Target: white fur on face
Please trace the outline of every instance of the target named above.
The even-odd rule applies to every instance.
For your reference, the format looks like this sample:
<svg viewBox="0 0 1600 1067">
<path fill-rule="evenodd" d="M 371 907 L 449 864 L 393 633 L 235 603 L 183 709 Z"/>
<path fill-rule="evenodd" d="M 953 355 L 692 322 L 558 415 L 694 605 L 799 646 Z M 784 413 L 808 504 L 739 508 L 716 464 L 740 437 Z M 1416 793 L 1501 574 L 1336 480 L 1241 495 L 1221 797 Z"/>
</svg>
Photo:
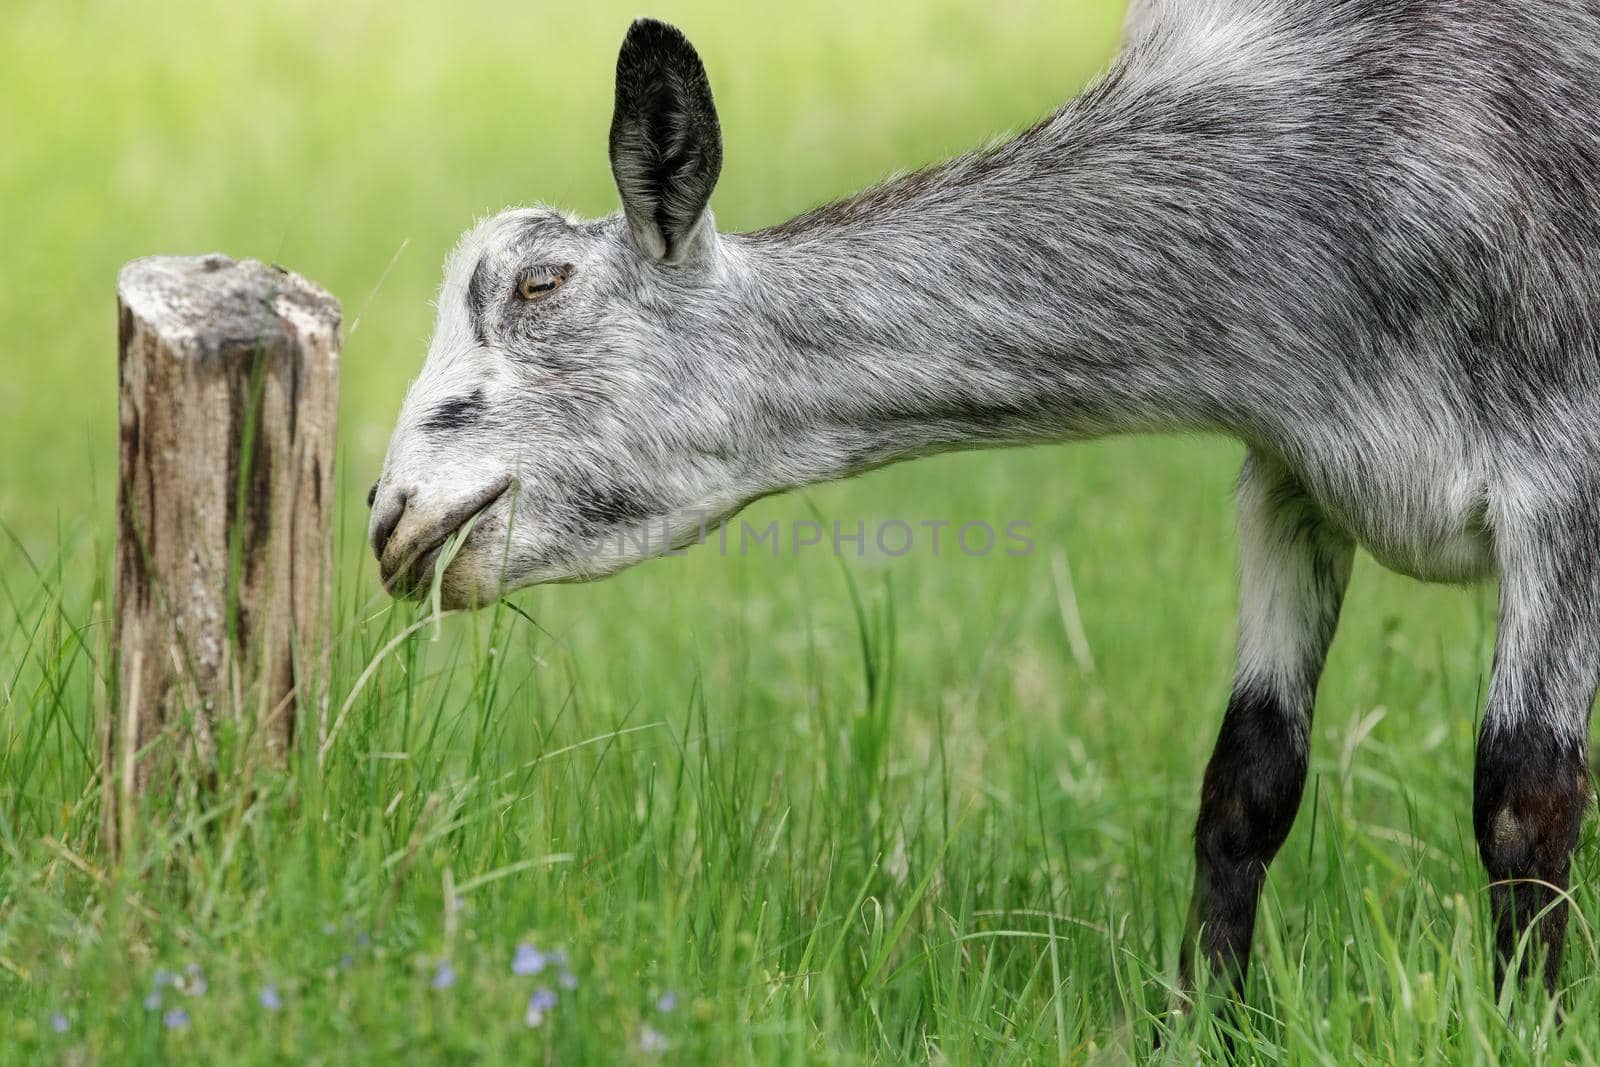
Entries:
<svg viewBox="0 0 1600 1067">
<path fill-rule="evenodd" d="M 693 315 L 695 302 L 708 299 L 726 274 L 713 237 L 693 264 L 659 265 L 640 255 L 617 217 L 588 224 L 541 209 L 510 209 L 468 231 L 447 260 L 434 333 L 422 372 L 409 389 L 389 448 L 373 522 L 375 532 L 391 519 L 395 500 L 406 501 L 386 555 L 391 563 L 404 556 L 399 546 L 429 543 L 434 524 L 485 487 L 509 481 L 513 488 L 481 514 L 443 579 L 443 593 L 453 603 L 483 602 L 524 584 L 598 578 L 702 536 L 708 524 L 738 509 L 752 494 L 731 462 L 733 421 L 716 413 L 721 391 L 704 386 L 715 379 L 669 320 Z M 544 267 L 560 267 L 571 275 L 558 290 L 534 302 L 517 297 L 518 278 Z"/>
</svg>

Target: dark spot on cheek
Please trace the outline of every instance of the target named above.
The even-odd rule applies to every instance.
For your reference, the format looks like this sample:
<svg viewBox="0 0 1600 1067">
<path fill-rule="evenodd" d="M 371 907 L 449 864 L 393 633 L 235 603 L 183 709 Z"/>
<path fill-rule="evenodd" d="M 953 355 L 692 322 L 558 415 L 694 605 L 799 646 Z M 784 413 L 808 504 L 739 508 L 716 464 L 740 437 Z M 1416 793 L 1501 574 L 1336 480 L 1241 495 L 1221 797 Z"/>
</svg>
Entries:
<svg viewBox="0 0 1600 1067">
<path fill-rule="evenodd" d="M 422 427 L 424 431 L 442 433 L 460 430 L 475 424 L 482 419 L 487 409 L 482 388 L 467 396 L 446 400 L 423 421 Z"/>
<path fill-rule="evenodd" d="M 580 523 L 589 530 L 599 530 L 646 522 L 666 510 L 652 495 L 641 489 L 624 490 L 613 487 L 593 487 L 574 493 L 572 507 Z"/>
</svg>

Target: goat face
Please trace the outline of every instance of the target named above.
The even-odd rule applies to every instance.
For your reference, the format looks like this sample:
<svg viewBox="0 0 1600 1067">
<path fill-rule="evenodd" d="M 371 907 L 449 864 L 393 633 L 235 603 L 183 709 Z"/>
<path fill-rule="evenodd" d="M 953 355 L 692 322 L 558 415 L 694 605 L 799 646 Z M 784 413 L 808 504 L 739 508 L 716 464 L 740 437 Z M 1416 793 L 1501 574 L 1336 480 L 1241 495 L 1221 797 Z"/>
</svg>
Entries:
<svg viewBox="0 0 1600 1067">
<path fill-rule="evenodd" d="M 545 209 L 511 209 L 469 230 L 447 262 L 435 330 L 423 370 L 407 394 L 372 501 L 371 540 L 386 587 L 400 596 L 427 592 L 442 551 L 456 549 L 439 576 L 443 602 L 455 607 L 483 603 L 524 584 L 593 579 L 692 540 L 750 498 L 733 464 L 731 384 L 703 364 L 709 317 L 727 266 L 707 205 L 721 165 L 720 133 L 706 75 L 697 54 L 677 30 L 643 19 L 631 28 L 619 58 L 610 158 L 625 210 L 612 218 L 586 224 Z"/>
</svg>

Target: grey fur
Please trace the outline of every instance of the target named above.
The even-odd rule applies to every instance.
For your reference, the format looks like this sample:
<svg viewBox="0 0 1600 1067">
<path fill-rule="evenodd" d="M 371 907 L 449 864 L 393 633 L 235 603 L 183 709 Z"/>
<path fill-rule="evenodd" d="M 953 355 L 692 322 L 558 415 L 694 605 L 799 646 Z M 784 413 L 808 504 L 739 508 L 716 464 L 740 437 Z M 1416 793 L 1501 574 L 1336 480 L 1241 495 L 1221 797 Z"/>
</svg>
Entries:
<svg viewBox="0 0 1600 1067">
<path fill-rule="evenodd" d="M 1438 582 L 1501 578 L 1501 630 L 1483 742 L 1498 751 L 1581 752 L 1600 660 L 1600 6 L 1585 0 L 1139 0 L 1122 56 L 1084 93 L 1022 136 L 753 234 L 716 234 L 704 205 L 714 111 L 692 48 L 652 27 L 656 119 L 612 141 L 628 215 L 585 224 L 544 209 L 506 211 L 469 231 L 447 265 L 437 333 L 393 438 L 373 522 L 385 574 L 395 574 L 456 502 L 507 476 L 516 487 L 486 511 L 443 581 L 447 601 L 469 604 L 527 583 L 597 578 L 638 560 L 591 547 L 613 528 L 665 522 L 681 542 L 760 496 L 939 451 L 1144 431 L 1223 432 L 1247 443 L 1239 677 L 1305 726 L 1355 543 L 1396 571 Z M 668 152 L 671 135 L 687 176 L 653 191 L 672 205 L 657 216 L 637 180 L 639 151 Z M 453 437 L 423 428 L 442 406 L 477 395 L 486 410 Z M 535 302 L 514 295 L 519 271 L 568 266 L 567 284 Z M 1523 797 L 1484 815 L 1500 828 L 1527 826 L 1530 801 Z M 479 310 L 469 316 L 468 283 L 478 273 Z"/>
</svg>

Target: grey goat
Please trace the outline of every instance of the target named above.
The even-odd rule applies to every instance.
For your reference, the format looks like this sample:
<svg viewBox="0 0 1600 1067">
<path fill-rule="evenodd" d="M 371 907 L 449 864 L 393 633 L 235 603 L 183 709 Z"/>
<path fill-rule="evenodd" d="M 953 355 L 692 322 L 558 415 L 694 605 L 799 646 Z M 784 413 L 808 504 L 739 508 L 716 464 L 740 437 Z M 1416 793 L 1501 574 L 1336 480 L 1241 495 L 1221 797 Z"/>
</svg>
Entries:
<svg viewBox="0 0 1600 1067">
<path fill-rule="evenodd" d="M 1214 974 L 1242 983 L 1265 869 L 1289 833 L 1303 789 L 1312 706 L 1358 543 L 1389 568 L 1431 582 L 1499 581 L 1499 633 L 1478 748 L 1473 823 L 1490 882 L 1502 974 L 1525 930 L 1553 989 L 1564 939 L 1570 858 L 1589 796 L 1585 737 L 1600 670 L 1600 4 L 1586 0 L 1157 0 L 1136 6 L 1125 50 L 1087 91 L 1017 138 L 749 234 L 718 233 L 708 206 L 721 166 L 720 130 L 705 69 L 682 33 L 657 21 L 635 22 L 620 50 L 610 151 L 623 213 L 590 223 L 547 209 L 507 210 L 470 230 L 448 260 L 428 359 L 406 398 L 372 502 L 371 539 L 386 585 L 401 595 L 426 587 L 448 536 L 468 530 L 439 580 L 446 604 L 477 604 L 529 583 L 594 579 L 682 543 L 769 494 L 943 451 L 1146 431 L 1228 433 L 1249 448 L 1238 490 L 1241 590 L 1236 679 L 1199 802 L 1195 891 L 1181 972 L 1192 981 L 1200 954 Z"/>
</svg>

